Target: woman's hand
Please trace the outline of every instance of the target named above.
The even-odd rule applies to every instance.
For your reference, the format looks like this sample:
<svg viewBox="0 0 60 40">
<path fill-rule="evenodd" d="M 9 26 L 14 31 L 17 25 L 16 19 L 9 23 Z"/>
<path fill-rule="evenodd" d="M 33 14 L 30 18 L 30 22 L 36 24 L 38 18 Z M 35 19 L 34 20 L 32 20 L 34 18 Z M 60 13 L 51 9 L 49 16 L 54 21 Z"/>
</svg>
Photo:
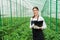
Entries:
<svg viewBox="0 0 60 40">
<path fill-rule="evenodd" d="M 40 29 L 38 26 L 34 25 L 33 28 L 36 29 Z"/>
<path fill-rule="evenodd" d="M 39 27 L 39 29 L 44 29 L 41 27 Z"/>
<path fill-rule="evenodd" d="M 38 26 L 33 24 L 32 27 L 32 28 L 37 29 L 42 29 L 42 27 L 38 27 Z"/>
<path fill-rule="evenodd" d="M 42 27 L 39 27 L 35 25 L 34 28 L 35 29 L 42 29 Z"/>
</svg>

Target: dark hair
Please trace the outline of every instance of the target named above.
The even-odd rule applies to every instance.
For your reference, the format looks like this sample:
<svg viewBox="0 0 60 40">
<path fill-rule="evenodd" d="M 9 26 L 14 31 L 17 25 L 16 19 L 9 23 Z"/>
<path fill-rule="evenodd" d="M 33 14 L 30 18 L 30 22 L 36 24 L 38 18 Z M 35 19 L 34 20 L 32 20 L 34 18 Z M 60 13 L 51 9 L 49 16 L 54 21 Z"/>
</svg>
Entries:
<svg viewBox="0 0 60 40">
<path fill-rule="evenodd" d="M 37 9 L 39 11 L 38 7 L 33 7 L 33 9 L 31 10 Z M 36 16 L 34 15 L 32 18 L 34 18 Z"/>
<path fill-rule="evenodd" d="M 39 8 L 37 7 L 33 7 L 32 11 L 33 10 L 35 9 L 39 10 Z"/>
</svg>

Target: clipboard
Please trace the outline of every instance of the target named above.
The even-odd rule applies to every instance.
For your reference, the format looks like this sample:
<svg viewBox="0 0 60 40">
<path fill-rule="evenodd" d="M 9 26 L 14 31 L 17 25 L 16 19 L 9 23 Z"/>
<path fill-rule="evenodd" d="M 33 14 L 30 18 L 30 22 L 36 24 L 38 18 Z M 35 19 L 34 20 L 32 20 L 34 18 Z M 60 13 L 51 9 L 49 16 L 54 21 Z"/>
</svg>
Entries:
<svg viewBox="0 0 60 40">
<path fill-rule="evenodd" d="M 43 21 L 31 21 L 31 26 L 33 24 L 39 27 L 42 27 L 43 25 Z"/>
</svg>

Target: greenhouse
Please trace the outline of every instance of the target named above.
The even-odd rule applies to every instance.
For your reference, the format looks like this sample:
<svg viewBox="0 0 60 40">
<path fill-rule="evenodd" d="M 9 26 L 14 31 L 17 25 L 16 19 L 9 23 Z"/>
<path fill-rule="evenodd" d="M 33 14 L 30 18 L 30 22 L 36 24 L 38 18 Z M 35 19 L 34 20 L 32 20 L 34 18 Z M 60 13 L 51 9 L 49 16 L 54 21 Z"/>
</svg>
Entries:
<svg viewBox="0 0 60 40">
<path fill-rule="evenodd" d="M 39 8 L 39 15 L 43 17 L 44 18 L 47 25 L 47 28 L 43 31 L 45 36 L 45 40 L 60 40 L 60 0 L 0 0 L 0 40 L 32 40 L 32 31 L 29 27 L 30 21 L 30 19 L 33 15 L 32 8 L 36 6 Z"/>
</svg>

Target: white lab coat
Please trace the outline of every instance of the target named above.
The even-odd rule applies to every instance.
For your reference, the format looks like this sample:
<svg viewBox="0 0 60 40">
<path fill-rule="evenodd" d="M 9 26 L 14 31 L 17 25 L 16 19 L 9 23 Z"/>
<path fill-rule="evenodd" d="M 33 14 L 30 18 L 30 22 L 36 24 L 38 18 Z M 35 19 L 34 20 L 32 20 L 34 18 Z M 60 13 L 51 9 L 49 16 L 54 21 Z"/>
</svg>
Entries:
<svg viewBox="0 0 60 40">
<path fill-rule="evenodd" d="M 42 29 L 46 29 L 47 27 L 45 21 L 42 16 L 39 16 L 38 18 L 38 21 L 43 21 L 43 24 Z M 35 24 L 31 25 L 31 21 L 36 21 L 37 19 L 35 18 L 30 18 L 30 28 L 31 28 L 35 27 L 36 30 L 37 26 L 33 25 Z"/>
</svg>

